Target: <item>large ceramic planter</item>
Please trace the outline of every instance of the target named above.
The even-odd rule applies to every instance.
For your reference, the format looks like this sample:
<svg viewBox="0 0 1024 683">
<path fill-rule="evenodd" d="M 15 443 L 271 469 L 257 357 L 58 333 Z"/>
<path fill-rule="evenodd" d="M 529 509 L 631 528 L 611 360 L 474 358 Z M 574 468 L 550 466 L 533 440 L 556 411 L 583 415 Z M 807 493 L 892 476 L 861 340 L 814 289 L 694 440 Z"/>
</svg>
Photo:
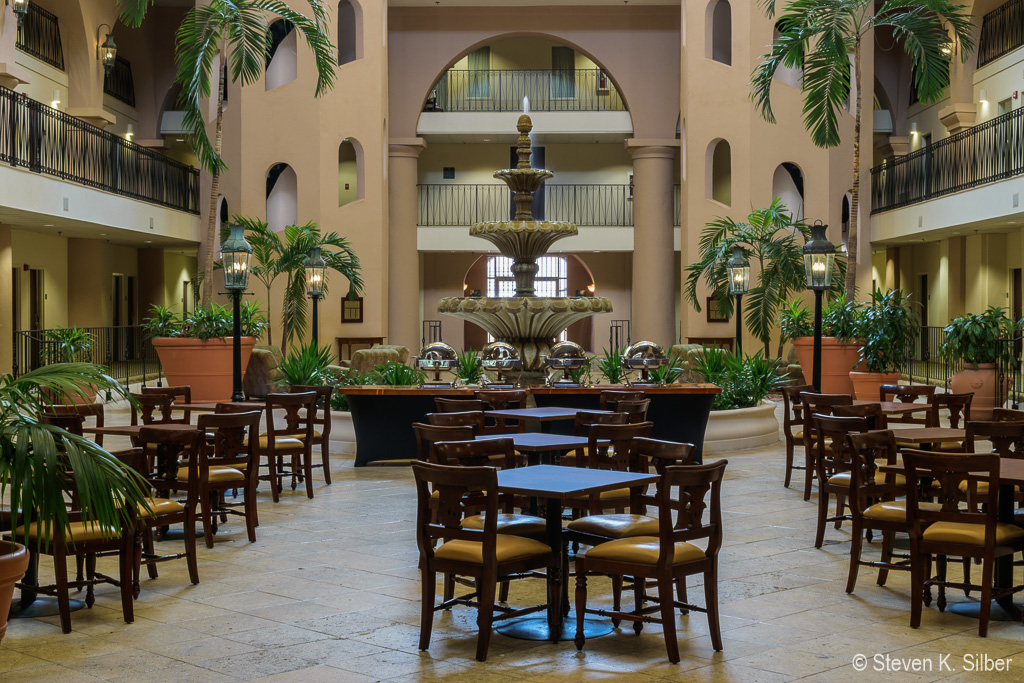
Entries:
<svg viewBox="0 0 1024 683">
<path fill-rule="evenodd" d="M 833 394 L 853 394 L 854 388 L 850 376 L 850 372 L 858 362 L 860 345 L 856 343 L 840 343 L 833 337 L 822 337 L 822 348 L 821 392 Z M 810 384 L 813 372 L 813 337 L 802 337 L 793 340 L 793 344 L 805 379 Z"/>
<path fill-rule="evenodd" d="M 169 386 L 190 385 L 192 402 L 228 401 L 232 393 L 232 338 L 202 340 L 189 338 L 153 338 L 153 343 Z M 241 342 L 241 366 L 243 374 L 256 341 L 255 337 L 242 337 Z"/>
<path fill-rule="evenodd" d="M 849 375 L 852 381 L 854 389 L 854 397 L 859 400 L 864 400 L 877 401 L 880 397 L 880 386 L 883 384 L 898 384 L 901 374 L 897 372 L 889 373 L 867 372 L 861 372 L 851 371 Z"/>
<path fill-rule="evenodd" d="M 7 629 L 7 623 L 15 585 L 25 575 L 29 562 L 29 553 L 24 546 L 6 541 L 0 541 L 0 641 L 2 641 Z"/>
<path fill-rule="evenodd" d="M 356 438 L 351 413 L 347 411 L 330 411 L 331 419 L 330 450 L 331 454 L 356 455 Z"/>
<path fill-rule="evenodd" d="M 1002 406 L 1006 399 L 1006 387 L 1003 388 L 1001 396 L 997 398 L 997 376 L 995 363 L 979 363 L 977 369 L 973 369 L 969 364 L 950 378 L 950 390 L 954 393 L 961 393 L 974 392 L 971 404 L 971 418 L 975 420 L 990 420 L 995 407 Z"/>
<path fill-rule="evenodd" d="M 705 433 L 703 449 L 705 457 L 712 454 L 757 448 L 769 446 L 779 442 L 779 424 L 776 415 L 776 403 L 765 401 L 759 406 L 710 412 Z"/>
</svg>

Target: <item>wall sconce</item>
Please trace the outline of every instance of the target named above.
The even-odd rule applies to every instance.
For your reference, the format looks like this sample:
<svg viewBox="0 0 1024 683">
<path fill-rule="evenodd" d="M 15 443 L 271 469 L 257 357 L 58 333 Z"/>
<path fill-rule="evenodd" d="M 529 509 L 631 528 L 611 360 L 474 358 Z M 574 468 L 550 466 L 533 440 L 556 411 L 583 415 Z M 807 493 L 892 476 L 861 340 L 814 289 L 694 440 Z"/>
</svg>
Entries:
<svg viewBox="0 0 1024 683">
<path fill-rule="evenodd" d="M 594 294 L 596 289 L 594 283 L 590 283 L 586 288 L 589 293 L 589 294 L 593 295 Z"/>
<path fill-rule="evenodd" d="M 126 132 L 125 137 L 128 141 L 132 141 L 134 136 L 134 127 L 132 123 L 128 123 Z"/>
<path fill-rule="evenodd" d="M 22 26 L 24 19 L 28 12 L 29 0 L 5 0 L 5 6 L 9 4 L 13 4 L 13 11 L 17 20 L 17 25 L 19 28 Z"/>
<path fill-rule="evenodd" d="M 918 133 L 917 127 L 917 123 L 915 122 L 911 122 L 910 125 L 910 132 L 911 136 L 915 136 L 916 137 Z"/>
<path fill-rule="evenodd" d="M 979 102 L 982 104 L 987 104 L 988 100 L 987 95 L 987 89 L 980 89 L 979 94 Z"/>
<path fill-rule="evenodd" d="M 60 89 L 54 89 L 52 93 L 53 98 L 51 102 L 51 107 L 57 109 L 61 103 Z"/>
<path fill-rule="evenodd" d="M 117 46 L 113 39 L 111 26 L 102 23 L 97 30 L 97 58 L 103 66 L 105 71 L 105 75 L 109 76 L 114 66 L 117 50 Z M 108 29 L 104 40 L 100 43 L 100 36 L 104 26 Z"/>
</svg>

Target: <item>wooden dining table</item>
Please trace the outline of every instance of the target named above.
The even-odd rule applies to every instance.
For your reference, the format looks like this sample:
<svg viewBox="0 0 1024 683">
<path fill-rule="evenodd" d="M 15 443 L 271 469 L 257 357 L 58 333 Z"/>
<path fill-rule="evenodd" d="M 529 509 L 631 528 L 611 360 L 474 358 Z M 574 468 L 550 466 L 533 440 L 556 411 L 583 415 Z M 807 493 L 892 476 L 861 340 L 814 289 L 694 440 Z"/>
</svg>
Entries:
<svg viewBox="0 0 1024 683">
<path fill-rule="evenodd" d="M 499 492 L 545 499 L 546 541 L 555 552 L 564 553 L 562 509 L 569 500 L 618 489 L 642 486 L 656 482 L 658 474 L 625 472 L 547 465 L 532 466 L 502 470 L 497 473 Z M 562 628 L 562 639 L 571 640 L 575 633 L 575 623 L 563 621 L 563 610 L 553 610 L 557 615 L 558 624 L 550 624 L 547 617 L 537 616 L 511 620 L 494 629 L 499 633 L 514 638 L 542 641 L 550 640 L 551 629 Z M 612 632 L 612 623 L 596 620 L 585 620 L 585 632 L 588 639 Z M 548 581 L 562 581 L 563 596 L 568 596 L 567 576 L 563 576 L 561 569 L 548 569 Z"/>
<path fill-rule="evenodd" d="M 899 445 L 912 445 L 919 448 L 933 449 L 935 443 L 956 442 L 963 442 L 966 434 L 965 430 L 945 427 L 923 427 L 891 430 Z"/>
<path fill-rule="evenodd" d="M 936 417 L 933 404 L 896 401 L 889 401 L 854 399 L 852 405 L 867 405 L 872 404 L 879 405 L 883 414 L 887 416 L 908 415 L 912 414 L 916 412 L 928 411 L 930 420 Z M 926 425 L 932 427 L 938 427 L 938 424 Z"/>
</svg>

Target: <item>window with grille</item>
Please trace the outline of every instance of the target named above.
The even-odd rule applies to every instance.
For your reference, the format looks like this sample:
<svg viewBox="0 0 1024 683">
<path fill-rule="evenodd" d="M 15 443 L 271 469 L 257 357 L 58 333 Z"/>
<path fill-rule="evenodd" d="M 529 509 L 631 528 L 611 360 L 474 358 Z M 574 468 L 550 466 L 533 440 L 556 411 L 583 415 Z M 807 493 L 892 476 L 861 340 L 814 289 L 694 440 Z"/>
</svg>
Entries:
<svg viewBox="0 0 1024 683">
<path fill-rule="evenodd" d="M 564 297 L 568 295 L 567 271 L 567 258 L 563 256 L 544 256 L 537 260 L 538 270 L 535 280 L 535 292 L 537 297 Z M 513 297 L 515 293 L 515 281 L 511 271 L 512 259 L 505 256 L 489 256 L 487 263 L 487 297 Z M 564 329 L 559 336 L 560 341 L 566 340 L 566 333 Z M 494 340 L 489 335 L 489 342 Z"/>
</svg>

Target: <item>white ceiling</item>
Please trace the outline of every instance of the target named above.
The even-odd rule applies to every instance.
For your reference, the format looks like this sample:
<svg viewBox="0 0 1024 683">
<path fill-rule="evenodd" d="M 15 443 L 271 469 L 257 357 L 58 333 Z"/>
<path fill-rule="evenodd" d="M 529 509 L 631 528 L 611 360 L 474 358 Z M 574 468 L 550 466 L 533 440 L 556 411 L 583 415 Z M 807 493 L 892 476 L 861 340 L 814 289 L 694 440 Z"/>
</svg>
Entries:
<svg viewBox="0 0 1024 683">
<path fill-rule="evenodd" d="M 105 240 L 114 245 L 142 248 L 151 247 L 160 247 L 170 250 L 194 255 L 196 251 L 195 244 L 154 234 L 148 234 L 62 217 L 43 214 L 37 214 L 7 207 L 0 207 L 0 224 L 7 224 L 15 229 L 59 236 L 67 238 L 81 238 Z"/>
</svg>

